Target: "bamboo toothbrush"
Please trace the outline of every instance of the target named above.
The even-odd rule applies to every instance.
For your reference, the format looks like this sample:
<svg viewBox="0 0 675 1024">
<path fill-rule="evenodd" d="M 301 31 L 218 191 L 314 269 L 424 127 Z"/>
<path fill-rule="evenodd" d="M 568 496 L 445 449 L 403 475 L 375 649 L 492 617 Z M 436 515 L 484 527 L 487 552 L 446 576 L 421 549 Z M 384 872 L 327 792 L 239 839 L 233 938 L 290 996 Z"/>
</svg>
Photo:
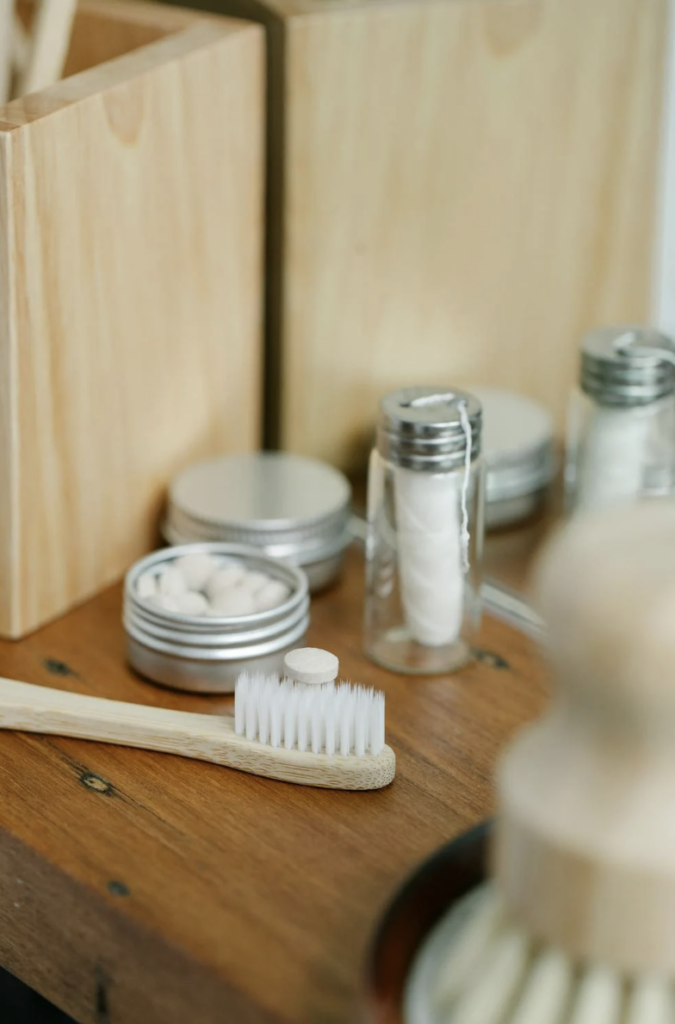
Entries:
<svg viewBox="0 0 675 1024">
<path fill-rule="evenodd" d="M 547 714 L 518 736 L 502 758 L 498 773 L 498 814 L 493 851 L 493 881 L 455 908 L 443 927 L 454 933 L 443 953 L 430 1003 L 435 1024 L 675 1024 L 675 502 L 661 499 L 579 519 L 559 534 L 548 547 L 535 577 L 537 604 L 548 626 L 546 645 L 556 684 Z M 408 1024 L 422 1018 L 408 1015 Z"/>
<path fill-rule="evenodd" d="M 235 718 L 176 711 L 70 693 L 0 678 L 0 728 L 81 738 L 153 750 L 208 761 L 253 774 L 298 784 L 345 790 L 367 790 L 385 787 L 395 778 L 395 755 L 384 741 L 384 694 L 363 687 L 331 683 L 316 686 L 299 684 L 276 675 L 242 675 L 235 687 Z"/>
</svg>

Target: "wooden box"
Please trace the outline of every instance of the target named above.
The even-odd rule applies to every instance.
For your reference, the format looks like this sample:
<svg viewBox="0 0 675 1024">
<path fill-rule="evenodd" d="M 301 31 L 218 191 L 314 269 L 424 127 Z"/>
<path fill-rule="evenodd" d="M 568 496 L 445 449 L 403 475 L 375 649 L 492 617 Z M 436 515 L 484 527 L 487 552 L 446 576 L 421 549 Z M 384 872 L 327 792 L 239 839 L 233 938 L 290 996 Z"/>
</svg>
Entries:
<svg viewBox="0 0 675 1024">
<path fill-rule="evenodd" d="M 0 634 L 19 637 L 118 577 L 133 560 L 155 544 L 164 486 L 175 471 L 192 459 L 223 451 L 249 449 L 258 445 L 260 415 L 264 61 L 264 37 L 259 26 L 151 5 L 87 0 L 79 7 L 65 81 L 0 109 Z"/>
<path fill-rule="evenodd" d="M 205 0 L 195 0 L 213 9 L 255 17 L 267 24 L 270 50 L 270 234 L 268 307 L 271 361 L 271 431 L 285 447 L 353 467 L 370 441 L 379 397 L 390 388 L 421 383 L 481 384 L 518 389 L 548 404 L 561 426 L 569 388 L 576 373 L 578 340 L 586 329 L 610 321 L 650 319 L 660 271 L 655 262 L 661 213 L 658 187 L 668 14 L 665 0 Z M 279 377 L 281 406 L 273 408 Z"/>
</svg>

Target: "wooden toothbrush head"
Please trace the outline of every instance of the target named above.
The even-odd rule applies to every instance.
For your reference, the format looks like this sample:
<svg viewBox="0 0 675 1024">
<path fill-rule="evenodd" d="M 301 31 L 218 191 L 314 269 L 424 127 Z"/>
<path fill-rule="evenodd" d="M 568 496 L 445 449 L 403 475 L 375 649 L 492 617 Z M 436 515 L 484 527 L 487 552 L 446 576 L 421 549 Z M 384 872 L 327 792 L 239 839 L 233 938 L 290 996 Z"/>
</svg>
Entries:
<svg viewBox="0 0 675 1024">
<path fill-rule="evenodd" d="M 540 558 L 533 580 L 534 603 L 548 625 L 544 648 L 553 672 L 553 693 L 546 715 L 518 736 L 502 757 L 498 773 L 499 816 L 493 853 L 496 881 L 515 916 L 537 936 L 581 959 L 604 962 L 626 973 L 658 972 L 675 977 L 675 502 L 663 498 L 577 519 L 558 533 Z"/>
</svg>

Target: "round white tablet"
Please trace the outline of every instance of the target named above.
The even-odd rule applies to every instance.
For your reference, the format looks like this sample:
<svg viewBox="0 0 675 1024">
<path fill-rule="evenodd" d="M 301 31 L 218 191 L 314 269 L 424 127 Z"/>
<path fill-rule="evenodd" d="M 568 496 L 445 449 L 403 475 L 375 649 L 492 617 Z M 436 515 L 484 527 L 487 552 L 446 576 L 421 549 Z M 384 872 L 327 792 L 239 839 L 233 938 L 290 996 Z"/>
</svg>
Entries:
<svg viewBox="0 0 675 1024">
<path fill-rule="evenodd" d="M 210 604 L 208 614 L 212 616 L 230 616 L 235 617 L 253 614 L 257 610 L 254 596 L 237 586 L 217 593 Z"/>
<path fill-rule="evenodd" d="M 286 677 L 297 682 L 307 684 L 319 684 L 332 682 L 337 678 L 339 666 L 338 658 L 330 652 L 315 648 L 301 648 L 289 652 L 284 658 L 284 669 Z"/>
<path fill-rule="evenodd" d="M 139 576 L 136 585 L 136 590 L 140 598 L 146 600 L 153 597 L 157 592 L 157 583 L 155 575 L 151 572 L 145 572 Z"/>
<path fill-rule="evenodd" d="M 180 613 L 193 616 L 202 616 L 206 614 L 209 608 L 209 603 L 202 593 L 194 591 L 188 591 L 182 594 L 175 595 L 173 599 Z"/>
<path fill-rule="evenodd" d="M 206 582 L 204 591 L 209 600 L 213 602 L 219 593 L 229 590 L 240 582 L 246 574 L 246 568 L 242 563 L 236 562 L 231 562 L 224 564 L 211 575 Z"/>
<path fill-rule="evenodd" d="M 270 580 L 263 588 L 257 591 L 254 595 L 257 608 L 261 611 L 270 610 L 283 604 L 290 597 L 290 589 L 286 584 L 279 580 Z"/>
<path fill-rule="evenodd" d="M 170 564 L 158 578 L 158 582 L 159 592 L 164 595 L 173 596 L 183 593 L 188 589 L 186 581 L 180 569 Z"/>
<path fill-rule="evenodd" d="M 249 593 L 254 594 L 263 589 L 270 581 L 270 577 L 264 573 L 256 571 L 247 571 L 246 575 L 242 578 L 238 585 Z"/>
<path fill-rule="evenodd" d="M 216 567 L 215 559 L 210 555 L 205 553 L 195 553 L 182 556 L 175 560 L 174 566 L 182 572 L 190 591 L 201 591 Z"/>
</svg>

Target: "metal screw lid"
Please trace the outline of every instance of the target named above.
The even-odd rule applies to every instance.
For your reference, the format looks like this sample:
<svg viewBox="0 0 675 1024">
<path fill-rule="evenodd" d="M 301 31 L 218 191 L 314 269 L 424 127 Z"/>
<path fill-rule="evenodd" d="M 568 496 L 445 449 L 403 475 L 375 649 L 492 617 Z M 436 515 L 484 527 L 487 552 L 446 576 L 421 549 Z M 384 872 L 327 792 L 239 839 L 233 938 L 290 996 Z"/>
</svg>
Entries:
<svg viewBox="0 0 675 1024">
<path fill-rule="evenodd" d="M 441 472 L 463 467 L 468 443 L 470 443 L 472 460 L 480 455 L 482 416 L 481 405 L 477 398 L 468 392 L 434 387 L 410 387 L 391 392 L 381 400 L 377 437 L 377 449 L 384 458 L 402 467 L 433 472 Z"/>
<path fill-rule="evenodd" d="M 348 527 L 351 510 L 351 487 L 345 476 L 334 468 L 318 460 L 283 452 L 257 452 L 228 456 L 191 465 L 171 481 L 166 523 L 171 534 L 191 540 L 222 541 L 260 547 L 274 557 L 288 557 L 302 564 L 334 554 L 349 544 Z"/>
<path fill-rule="evenodd" d="M 580 383 L 582 390 L 602 405 L 624 407 L 648 404 L 675 392 L 675 343 L 667 336 L 654 329 L 637 326 L 612 326 L 591 332 L 582 341 Z"/>
</svg>

